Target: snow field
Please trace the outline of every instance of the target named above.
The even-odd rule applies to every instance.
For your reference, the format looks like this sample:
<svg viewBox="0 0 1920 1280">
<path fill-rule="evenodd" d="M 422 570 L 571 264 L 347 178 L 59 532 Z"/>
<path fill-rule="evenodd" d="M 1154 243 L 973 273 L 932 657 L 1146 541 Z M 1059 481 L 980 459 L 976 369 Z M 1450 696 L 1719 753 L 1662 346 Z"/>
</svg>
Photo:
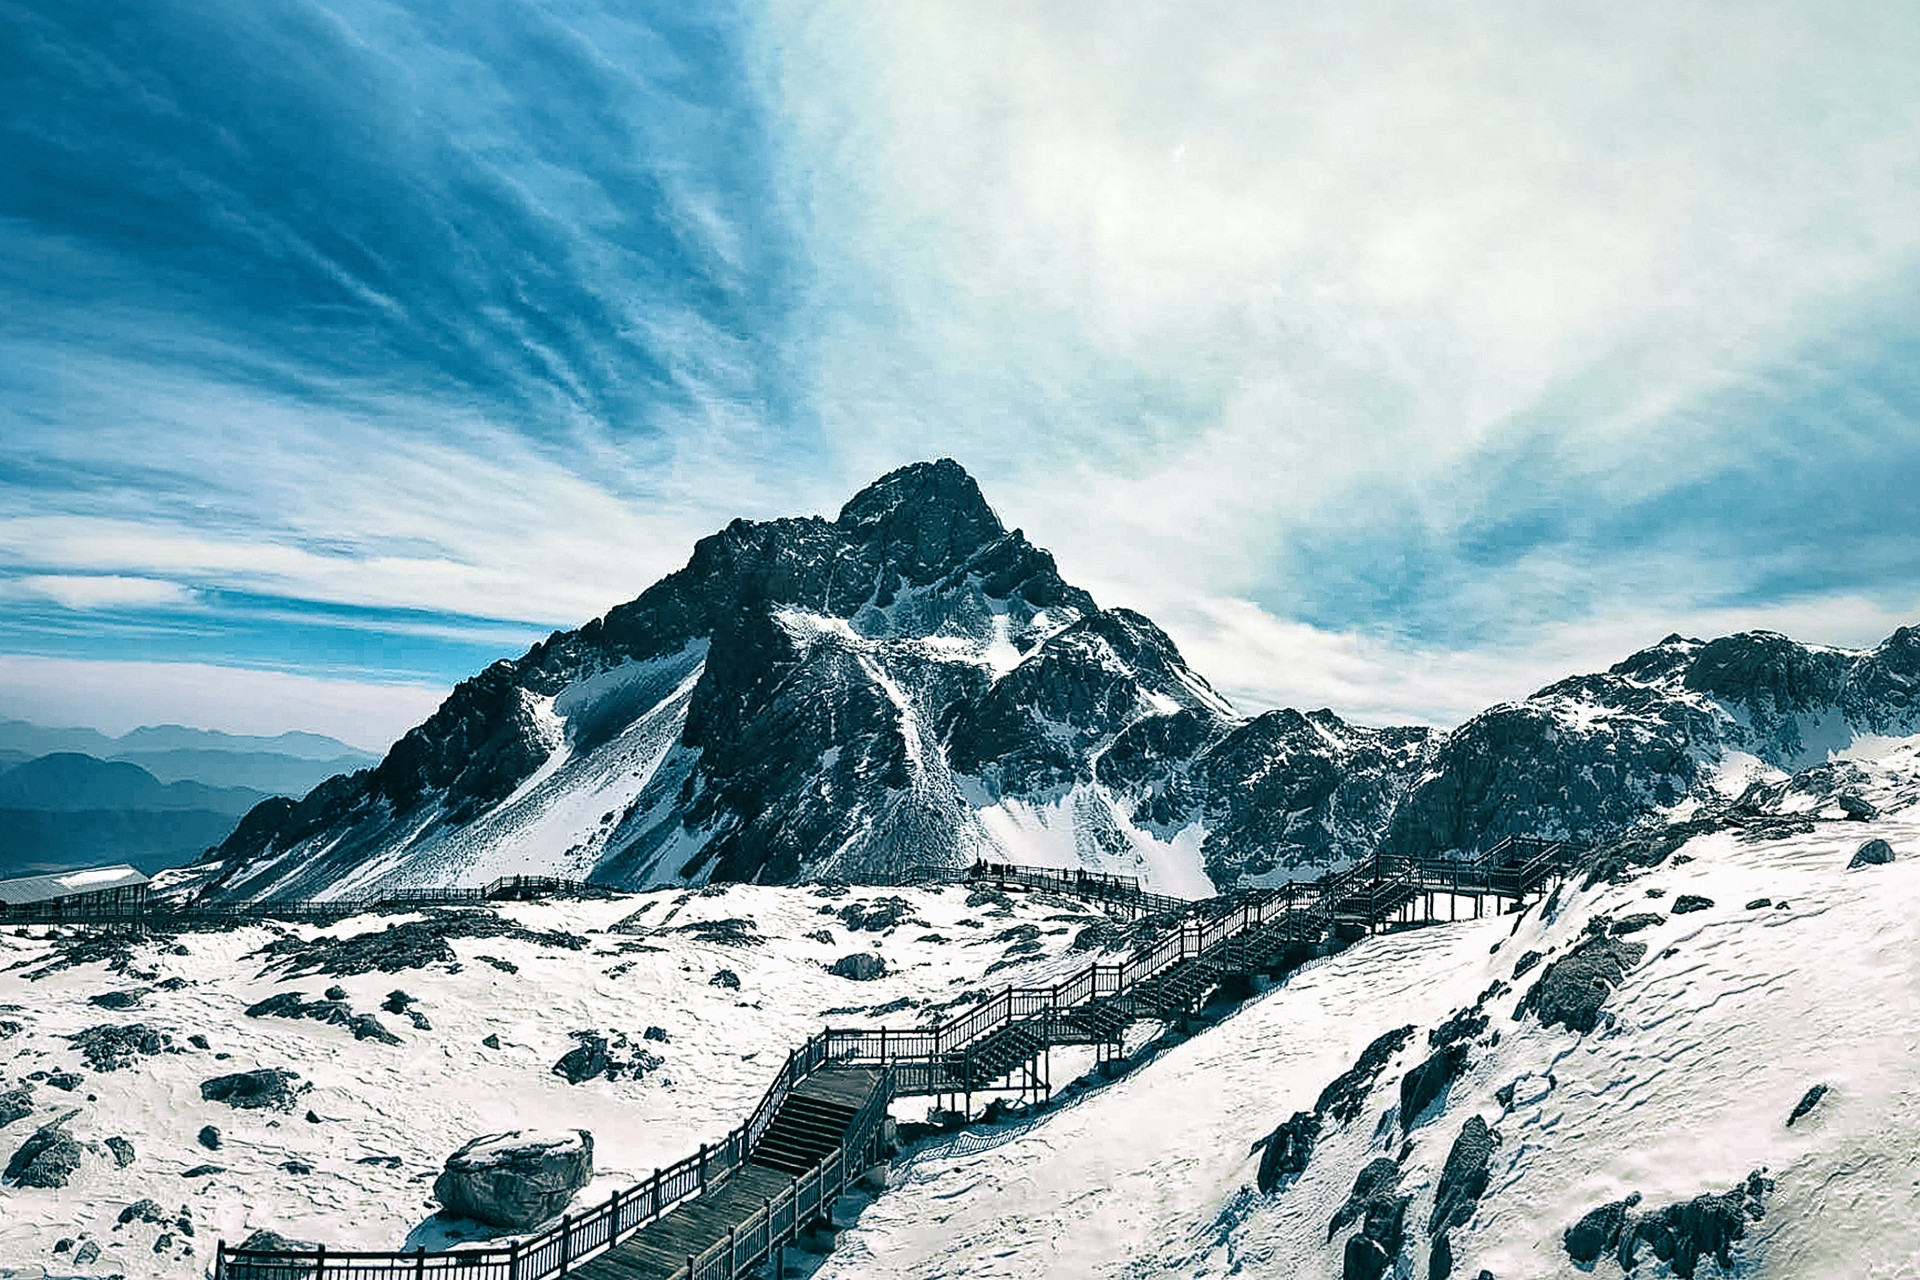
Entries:
<svg viewBox="0 0 1920 1280">
<path fill-rule="evenodd" d="M 1500 1133 L 1488 1189 L 1471 1221 L 1451 1232 L 1456 1276 L 1488 1269 L 1501 1280 L 1583 1276 L 1562 1249 L 1561 1233 L 1588 1210 L 1639 1191 L 1642 1211 L 1728 1189 L 1762 1166 L 1779 1184 L 1734 1258 L 1741 1277 L 1920 1277 L 1920 981 L 1920 829 L 1905 815 L 1872 823 L 1823 823 L 1809 834 L 1752 844 L 1728 832 L 1695 839 L 1676 862 L 1638 874 L 1631 884 L 1566 889 L 1550 919 L 1542 911 L 1375 937 L 1298 972 L 1284 985 L 1125 1078 L 1041 1118 L 969 1133 L 913 1151 L 818 1273 L 820 1280 L 1047 1276 L 1161 1278 L 1339 1276 L 1346 1229 L 1329 1242 L 1328 1223 L 1368 1159 L 1399 1154 L 1398 1079 L 1430 1053 L 1426 1033 L 1511 971 L 1524 951 L 1567 952 L 1596 914 L 1666 913 L 1680 893 L 1710 897 L 1715 904 L 1630 934 L 1649 951 L 1608 1002 L 1599 1027 L 1585 1036 L 1509 1016 L 1540 967 L 1485 1004 L 1491 1020 L 1465 1073 L 1410 1131 L 1398 1193 L 1412 1196 L 1401 1275 L 1425 1277 L 1434 1189 L 1452 1143 L 1469 1115 L 1479 1114 Z M 1329 1121 L 1300 1179 L 1269 1196 L 1255 1191 L 1251 1143 L 1315 1099 L 1376 1035 L 1411 1022 L 1419 1030 L 1380 1076 L 1362 1115 L 1345 1127 Z M 1845 870 L 1854 848 L 1879 835 L 1901 852 L 1894 864 Z M 1786 1115 L 1813 1083 L 1833 1091 L 1790 1130 Z M 1644 1280 L 1669 1273 L 1650 1258 L 1634 1274 Z M 1494 1096 L 1508 1082 L 1517 1085 L 1510 1114 Z M 1788 906 L 1747 909 L 1760 896 Z M 1604 1259 L 1589 1274 L 1620 1275 Z"/>
<path fill-rule="evenodd" d="M 922 1007 L 1015 982 L 1051 982 L 1094 958 L 1065 951 L 1092 909 L 1051 895 L 1010 895 L 1008 906 L 968 905 L 966 888 L 855 890 L 834 898 L 806 889 L 733 886 L 720 893 L 654 892 L 608 901 L 499 904 L 499 914 L 534 930 L 572 932 L 590 944 L 579 952 L 514 938 L 452 938 L 460 972 L 437 967 L 348 976 L 261 974 L 265 958 L 249 955 L 279 935 L 346 937 L 421 916 L 357 917 L 330 928 L 263 926 L 191 935 L 136 947 L 137 978 L 92 963 L 30 982 L 14 964 L 54 954 L 46 940 L 0 934 L 0 1007 L 23 1031 L 0 1043 L 0 1089 L 39 1069 L 79 1071 L 85 1080 L 73 1094 L 37 1083 L 34 1115 L 0 1129 L 1 1162 L 39 1125 L 78 1107 L 70 1132 L 85 1146 L 127 1136 L 139 1157 L 126 1169 L 93 1150 L 65 1190 L 0 1187 L 0 1275 L 63 1275 L 54 1242 L 89 1235 L 105 1252 L 84 1274 L 184 1277 L 202 1274 L 218 1237 L 236 1243 L 258 1227 L 344 1249 L 435 1248 L 459 1237 L 432 1216 L 431 1181 L 449 1155 L 472 1137 L 516 1128 L 587 1129 L 595 1135 L 596 1178 L 574 1203 L 587 1206 L 722 1137 L 748 1115 L 789 1051 L 827 1024 L 913 1026 L 931 1015 Z M 171 1035 L 177 1048 L 204 1033 L 211 1049 L 141 1058 L 127 1070 L 94 1073 L 61 1036 L 101 1024 L 143 1023 Z M 665 1062 L 644 1078 L 569 1084 L 549 1070 L 586 1029 L 621 1033 Z M 315 999 L 337 984 L 355 1013 L 374 1013 L 402 1044 L 357 1041 L 345 1026 L 243 1014 L 247 1006 L 283 990 Z M 291 1112 L 237 1110 L 199 1098 L 201 1080 L 255 1068 L 290 1068 L 308 1085 Z M 159 1256 L 150 1251 L 160 1227 L 136 1223 L 114 1232 L 118 1212 L 140 1198 L 190 1208 L 196 1234 Z M 906 900 L 912 918 L 883 933 L 851 931 L 837 915 L 842 907 L 889 896 Z M 889 975 L 865 983 L 832 976 L 824 967 L 844 954 L 872 950 L 886 958 Z M 765 946 L 705 942 L 682 925 L 750 918 Z M 1030 924 L 1041 952 L 989 976 L 1010 945 L 994 936 Z M 379 1006 L 396 988 L 416 998 L 430 1032 Z M 89 996 L 151 987 L 137 1010 L 100 1009 Z M 223 1130 L 221 1149 L 205 1150 L 194 1138 L 207 1123 Z M 904 999 L 916 1004 L 882 1015 L 856 1012 Z M 721 968 L 738 975 L 737 991 L 710 982 Z M 226 1172 L 188 1179 L 181 1174 L 206 1163 Z M 636 913 L 641 933 L 607 932 Z M 668 1032 L 666 1044 L 642 1040 L 650 1025 Z M 154 984 L 177 976 L 187 984 L 170 992 Z M 290 1160 L 312 1167 L 305 1176 L 282 1168 Z M 830 944 L 803 936 L 826 928 Z"/>
</svg>

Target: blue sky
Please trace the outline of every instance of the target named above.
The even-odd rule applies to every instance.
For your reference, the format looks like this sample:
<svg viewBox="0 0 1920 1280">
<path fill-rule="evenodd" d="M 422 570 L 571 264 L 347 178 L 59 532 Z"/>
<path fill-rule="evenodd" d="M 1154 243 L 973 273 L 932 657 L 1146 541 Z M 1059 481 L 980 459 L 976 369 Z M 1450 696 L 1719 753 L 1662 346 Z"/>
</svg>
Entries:
<svg viewBox="0 0 1920 1280">
<path fill-rule="evenodd" d="M 1148 611 L 1241 706 L 1328 705 L 1365 720 L 1448 722 L 1666 634 L 1770 626 L 1825 643 L 1868 644 L 1920 614 L 1920 103 L 1920 11 L 1909 5 L 1084 3 L 318 3 L 0 4 L 0 579 L 0 713 L 116 729 L 167 719 L 255 733 L 310 727 L 376 748 L 421 717 L 454 679 L 636 594 L 729 517 L 833 511 L 861 483 L 907 460 L 951 454 L 1099 600 Z"/>
</svg>

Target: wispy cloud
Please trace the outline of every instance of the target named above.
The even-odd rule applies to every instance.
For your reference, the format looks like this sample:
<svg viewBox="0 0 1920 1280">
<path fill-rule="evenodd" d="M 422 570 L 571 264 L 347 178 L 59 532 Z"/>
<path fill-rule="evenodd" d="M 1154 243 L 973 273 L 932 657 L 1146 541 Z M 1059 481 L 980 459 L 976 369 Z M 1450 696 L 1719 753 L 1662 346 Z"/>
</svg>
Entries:
<svg viewBox="0 0 1920 1280">
<path fill-rule="evenodd" d="M 10 582 L 0 649 L 50 659 L 148 659 L 440 682 L 637 593 L 728 518 L 832 510 L 858 485 L 901 461 L 951 453 L 977 472 L 996 506 L 1105 600 L 1161 615 L 1202 668 L 1251 702 L 1325 703 L 1376 719 L 1445 719 L 1696 620 L 1805 621 L 1814 640 L 1865 641 L 1849 618 L 1920 618 L 1920 551 L 1907 531 L 1920 481 L 1920 310 L 1910 300 L 1920 269 L 1920 10 L 1641 2 L 1585 10 L 1206 0 L 1194 5 L 845 0 L 707 4 L 153 3 L 104 21 L 86 6 L 15 0 L 0 17 L 0 578 Z"/>
</svg>

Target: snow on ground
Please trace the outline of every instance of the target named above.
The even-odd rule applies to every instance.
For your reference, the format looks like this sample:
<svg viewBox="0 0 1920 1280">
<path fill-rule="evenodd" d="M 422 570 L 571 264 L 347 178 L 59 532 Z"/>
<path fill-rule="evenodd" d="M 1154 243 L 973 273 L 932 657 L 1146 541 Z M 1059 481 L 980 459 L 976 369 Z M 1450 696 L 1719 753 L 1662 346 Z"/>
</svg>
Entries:
<svg viewBox="0 0 1920 1280">
<path fill-rule="evenodd" d="M 1732 832 L 1705 836 L 1627 885 L 1565 890 L 1551 919 L 1541 911 L 1375 937 L 1297 972 L 1286 984 L 1128 1075 L 1038 1118 L 969 1131 L 916 1150 L 895 1165 L 890 1189 L 862 1212 L 816 1279 L 1075 1276 L 1147 1280 L 1218 1276 L 1339 1276 L 1347 1227 L 1329 1241 L 1327 1225 L 1368 1160 L 1400 1152 L 1397 1081 L 1429 1053 L 1427 1033 L 1512 970 L 1525 950 L 1565 952 L 1597 914 L 1662 913 L 1662 922 L 1630 935 L 1649 951 L 1610 999 L 1597 1030 L 1584 1035 L 1509 1016 L 1540 967 L 1487 1003 L 1499 1041 L 1479 1040 L 1466 1073 L 1411 1130 L 1399 1194 L 1413 1196 L 1400 1275 L 1425 1277 L 1435 1183 L 1457 1133 L 1477 1113 L 1500 1133 L 1487 1195 L 1452 1239 L 1456 1276 L 1517 1280 L 1622 1274 L 1611 1260 L 1577 1269 L 1561 1247 L 1561 1233 L 1589 1210 L 1638 1191 L 1645 1210 L 1730 1188 L 1761 1166 L 1778 1182 L 1764 1217 L 1735 1250 L 1737 1276 L 1904 1278 L 1920 1274 L 1920 823 L 1911 811 L 1873 823 L 1824 822 L 1807 834 L 1744 845 Z M 1250 1144 L 1314 1100 L 1377 1034 L 1411 1023 L 1418 1028 L 1349 1125 L 1329 1124 L 1300 1180 L 1270 1195 L 1257 1192 Z M 1846 870 L 1854 849 L 1874 835 L 1888 839 L 1901 855 L 1894 864 Z M 1791 1130 L 1784 1120 L 1813 1083 L 1833 1090 Z M 1705 911 L 1666 915 L 1681 893 L 1713 899 Z M 1647 1260 L 1636 1277 L 1668 1276 L 1667 1266 Z M 1510 1112 L 1494 1095 L 1518 1081 Z"/>
<path fill-rule="evenodd" d="M 591 1204 L 722 1137 L 749 1113 L 789 1051 L 826 1024 L 916 1026 L 963 993 L 1064 976 L 1093 958 L 1067 949 L 1092 909 L 1051 895 L 1009 895 L 1003 904 L 962 887 L 844 891 L 734 886 L 722 892 L 657 891 L 608 901 L 499 904 L 498 915 L 534 932 L 572 935 L 582 949 L 511 937 L 450 939 L 459 967 L 288 977 L 256 952 L 278 938 L 349 938 L 424 917 L 363 915 L 329 928 L 263 925 L 135 944 L 128 973 L 93 962 L 32 981 L 35 964 L 59 954 L 40 929 L 0 935 L 0 1094 L 35 1072 L 76 1072 L 74 1091 L 34 1081 L 33 1114 L 0 1128 L 1 1163 L 39 1126 L 77 1108 L 70 1130 L 88 1151 L 70 1186 L 60 1190 L 0 1186 L 0 1275 L 201 1275 L 218 1237 L 236 1243 L 258 1227 L 343 1248 L 439 1247 L 451 1237 L 428 1194 L 444 1159 L 472 1137 L 514 1128 L 585 1128 L 595 1133 L 597 1176 L 575 1204 Z M 620 1034 L 664 1061 L 641 1078 L 571 1084 L 550 1070 L 586 1030 Z M 244 1111 L 200 1099 L 202 1080 L 257 1068 L 290 1068 L 310 1087 L 288 1111 Z M 246 1006 L 287 990 L 317 1001 L 337 983 L 354 1013 L 373 1013 L 401 1044 L 357 1040 L 345 1025 L 244 1015 Z M 166 1033 L 180 1052 L 140 1058 L 128 1069 L 95 1072 L 63 1037 L 100 1024 L 138 1024 Z M 172 1214 L 186 1205 L 195 1229 L 156 1256 L 157 1224 L 115 1225 L 122 1208 L 149 1197 Z M 862 983 L 828 974 L 825 966 L 853 951 L 878 951 L 890 974 Z M 850 928 L 843 909 L 901 899 L 905 917 L 881 931 Z M 61 1238 L 95 1239 L 104 1251 L 92 1266 L 75 1267 L 53 1248 Z M 415 997 L 430 1031 L 380 1007 L 395 989 Z M 100 1008 L 90 998 L 133 989 L 145 992 L 137 1009 Z M 103 1145 L 110 1136 L 130 1139 L 138 1158 L 119 1169 Z M 203 1149 L 195 1137 L 209 1123 L 223 1131 L 219 1150 Z M 768 939 L 762 946 L 726 939 L 740 930 Z M 738 977 L 738 989 L 713 983 L 722 969 Z M 666 1043 L 643 1038 L 649 1026 L 666 1031 Z M 202 1164 L 223 1172 L 187 1178 Z M 611 931 L 630 917 L 639 932 Z"/>
</svg>

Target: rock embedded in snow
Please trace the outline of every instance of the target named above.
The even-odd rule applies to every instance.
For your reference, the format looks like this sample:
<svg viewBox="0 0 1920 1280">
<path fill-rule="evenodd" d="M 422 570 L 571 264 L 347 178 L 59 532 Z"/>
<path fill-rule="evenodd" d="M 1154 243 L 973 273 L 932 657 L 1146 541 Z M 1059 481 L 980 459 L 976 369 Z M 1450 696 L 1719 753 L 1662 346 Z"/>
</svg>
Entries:
<svg viewBox="0 0 1920 1280">
<path fill-rule="evenodd" d="M 241 1251 L 278 1252 L 309 1252 L 317 1247 L 315 1242 L 291 1239 L 271 1230 L 262 1228 L 254 1231 L 242 1240 L 236 1248 Z"/>
<path fill-rule="evenodd" d="M 1429 1233 L 1444 1233 L 1448 1228 L 1464 1225 L 1472 1216 L 1474 1208 L 1485 1193 L 1488 1184 L 1490 1159 L 1499 1141 L 1498 1136 L 1478 1114 L 1468 1118 L 1451 1148 L 1437 1185 L 1434 1205 L 1429 1224 Z"/>
<path fill-rule="evenodd" d="M 1895 859 L 1895 852 L 1888 842 L 1881 838 L 1873 838 L 1861 844 L 1848 864 L 1848 869 L 1869 865 L 1880 865 L 1892 863 Z"/>
<path fill-rule="evenodd" d="M 857 981 L 869 981 L 884 977 L 887 971 L 884 959 L 875 953 L 853 953 L 842 957 L 829 967 L 829 972 L 837 976 Z"/>
<path fill-rule="evenodd" d="M 1443 1095 L 1468 1064 L 1469 1046 L 1464 1042 L 1454 1042 L 1437 1051 L 1403 1076 L 1400 1087 L 1399 1122 L 1403 1133 L 1410 1132 L 1430 1106 Z"/>
<path fill-rule="evenodd" d="M 1656 926 L 1666 922 L 1667 917 L 1657 912 L 1646 912 L 1632 914 L 1612 922 L 1609 929 L 1611 936 L 1623 936 L 1650 927 Z"/>
<path fill-rule="evenodd" d="M 1271 1134 L 1253 1144 L 1253 1150 L 1263 1150 L 1256 1176 L 1257 1188 L 1264 1193 L 1272 1192 L 1305 1171 L 1322 1122 L 1318 1114 L 1301 1110 L 1280 1125 Z"/>
<path fill-rule="evenodd" d="M 1362 1229 L 1349 1239 L 1343 1252 L 1343 1280 L 1382 1280 L 1395 1270 L 1404 1242 L 1404 1216 L 1410 1197 L 1379 1197 L 1370 1201 L 1365 1210 L 1365 1220 Z"/>
<path fill-rule="evenodd" d="M 559 1214 L 577 1191 L 591 1180 L 593 1169 L 593 1137 L 587 1130 L 553 1132 L 524 1130 L 478 1137 L 450 1156 L 433 1186 L 434 1195 L 451 1213 L 510 1230 L 529 1230 Z"/>
<path fill-rule="evenodd" d="M 201 1082 L 200 1089 L 202 1100 L 223 1102 L 236 1109 L 269 1109 L 290 1110 L 294 1093 L 293 1082 L 299 1078 L 299 1073 L 280 1069 L 259 1069 L 214 1078 Z"/>
<path fill-rule="evenodd" d="M 1711 909 L 1715 904 L 1713 900 L 1700 895 L 1681 894 L 1674 901 L 1670 912 L 1674 915 L 1687 914 Z"/>
<path fill-rule="evenodd" d="M 1318 1097 L 1315 1107 L 1316 1114 L 1327 1115 L 1344 1124 L 1358 1115 L 1377 1079 L 1392 1059 L 1412 1037 L 1416 1029 L 1412 1024 L 1382 1034 L 1368 1045 L 1352 1067 L 1327 1085 Z"/>
<path fill-rule="evenodd" d="M 31 1084 L 24 1082 L 14 1088 L 0 1093 L 0 1129 L 32 1114 L 34 1109 L 32 1098 L 33 1091 Z"/>
<path fill-rule="evenodd" d="M 1622 1200 L 1607 1203 L 1589 1211 L 1563 1233 L 1562 1244 L 1570 1259 L 1577 1265 L 1590 1266 L 1608 1251 L 1617 1247 L 1630 1210 L 1640 1202 L 1641 1196 L 1636 1192 Z"/>
<path fill-rule="evenodd" d="M 1365 1215 L 1371 1206 L 1380 1201 L 1392 1203 L 1392 1196 L 1402 1176 L 1402 1170 L 1394 1160 L 1384 1157 L 1378 1157 L 1368 1163 L 1357 1176 L 1346 1201 L 1330 1220 L 1326 1236 L 1330 1240 L 1349 1224 Z"/>
<path fill-rule="evenodd" d="M 16 1150 L 4 1171 L 4 1180 L 21 1186 L 48 1189 L 64 1188 L 81 1161 L 82 1149 L 64 1127 L 81 1112 L 73 1110 L 37 1130 Z"/>
<path fill-rule="evenodd" d="M 720 968 L 709 979 L 709 984 L 723 989 L 738 990 L 741 986 L 741 981 L 735 972 L 727 968 Z"/>
<path fill-rule="evenodd" d="M 220 1129 L 216 1126 L 210 1124 L 202 1127 L 197 1136 L 197 1140 L 201 1146 L 209 1150 L 218 1150 L 222 1145 L 222 1135 Z"/>
<path fill-rule="evenodd" d="M 1546 966 L 1537 982 L 1526 992 L 1514 1013 L 1516 1021 L 1529 1011 L 1537 1014 L 1543 1026 L 1559 1024 L 1579 1033 L 1591 1032 L 1597 1024 L 1601 1007 L 1626 974 L 1645 957 L 1647 945 L 1595 935 L 1589 936 L 1566 955 Z"/>
<path fill-rule="evenodd" d="M 123 1168 L 134 1162 L 136 1154 L 133 1144 L 123 1136 L 113 1136 L 105 1139 L 105 1144 L 113 1157 L 117 1167 Z"/>
<path fill-rule="evenodd" d="M 1829 1091 L 1829 1086 L 1823 1082 L 1809 1088 L 1792 1110 L 1785 1124 L 1790 1128 L 1798 1121 L 1807 1115 L 1823 1098 Z"/>
</svg>

